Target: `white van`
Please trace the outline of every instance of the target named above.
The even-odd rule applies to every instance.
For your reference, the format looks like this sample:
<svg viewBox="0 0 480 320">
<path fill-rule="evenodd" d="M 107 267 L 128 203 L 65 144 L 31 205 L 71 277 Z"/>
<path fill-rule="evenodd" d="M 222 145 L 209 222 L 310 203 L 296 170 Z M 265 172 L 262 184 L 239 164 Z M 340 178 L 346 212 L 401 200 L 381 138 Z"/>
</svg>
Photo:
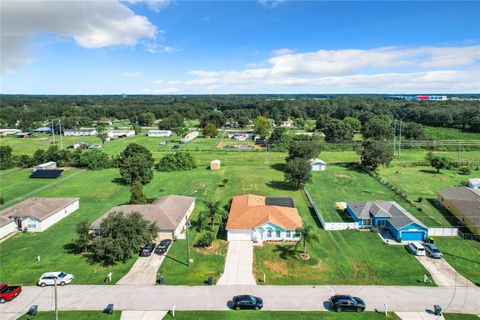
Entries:
<svg viewBox="0 0 480 320">
<path fill-rule="evenodd" d="M 425 254 L 425 249 L 421 243 L 419 242 L 410 242 L 407 247 L 409 251 L 418 256 L 424 256 Z"/>
</svg>

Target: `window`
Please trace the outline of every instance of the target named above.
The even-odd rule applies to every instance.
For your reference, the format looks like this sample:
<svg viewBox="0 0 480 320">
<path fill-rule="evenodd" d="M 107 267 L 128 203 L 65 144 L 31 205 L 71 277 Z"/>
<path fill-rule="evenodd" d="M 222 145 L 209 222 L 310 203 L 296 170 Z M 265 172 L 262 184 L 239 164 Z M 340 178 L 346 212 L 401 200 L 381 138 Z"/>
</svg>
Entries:
<svg viewBox="0 0 480 320">
<path fill-rule="evenodd" d="M 289 238 L 291 237 L 291 232 L 292 231 L 288 230 L 286 232 L 286 237 Z"/>
<path fill-rule="evenodd" d="M 267 229 L 267 237 L 270 238 L 272 237 L 272 229 L 268 228 L 270 229 Z"/>
<path fill-rule="evenodd" d="M 33 229 L 37 228 L 37 225 L 35 221 L 30 221 L 32 220 L 28 221 L 27 226 L 25 226 L 29 229 Z"/>
<path fill-rule="evenodd" d="M 363 225 L 366 226 L 371 226 L 372 222 L 372 219 L 363 219 Z"/>
<path fill-rule="evenodd" d="M 281 234 L 281 231 L 277 230 L 276 233 L 276 237 L 279 238 L 280 238 Z"/>
</svg>

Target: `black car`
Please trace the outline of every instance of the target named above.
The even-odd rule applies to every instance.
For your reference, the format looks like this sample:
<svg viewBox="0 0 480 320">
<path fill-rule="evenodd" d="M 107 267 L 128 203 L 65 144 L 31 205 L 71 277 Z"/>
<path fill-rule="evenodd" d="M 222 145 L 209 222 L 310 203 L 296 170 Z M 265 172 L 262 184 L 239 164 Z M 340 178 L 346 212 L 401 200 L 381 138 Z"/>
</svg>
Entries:
<svg viewBox="0 0 480 320">
<path fill-rule="evenodd" d="M 232 302 L 232 309 L 236 310 L 245 309 L 251 309 L 258 310 L 263 308 L 263 301 L 261 298 L 250 295 L 241 295 L 233 297 Z"/>
<path fill-rule="evenodd" d="M 352 311 L 361 312 L 365 310 L 365 304 L 363 300 L 361 298 L 357 297 L 353 297 L 349 295 L 336 295 L 332 297 L 331 296 L 330 301 L 333 309 L 337 311 L 337 312 L 348 311 Z"/>
<path fill-rule="evenodd" d="M 171 244 L 172 240 L 168 239 L 165 239 L 160 242 L 156 248 L 155 253 L 160 254 L 164 254 L 168 249 Z"/>
<path fill-rule="evenodd" d="M 156 246 L 156 244 L 154 243 L 149 243 L 145 245 L 141 251 L 140 254 L 141 257 L 147 257 L 151 255 L 151 254 L 154 250 Z"/>
</svg>

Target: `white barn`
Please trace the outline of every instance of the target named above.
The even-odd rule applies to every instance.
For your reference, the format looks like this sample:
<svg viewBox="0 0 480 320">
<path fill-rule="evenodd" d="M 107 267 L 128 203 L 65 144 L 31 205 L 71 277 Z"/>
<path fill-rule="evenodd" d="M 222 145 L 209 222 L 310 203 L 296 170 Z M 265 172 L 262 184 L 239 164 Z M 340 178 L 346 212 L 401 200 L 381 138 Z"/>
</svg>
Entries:
<svg viewBox="0 0 480 320">
<path fill-rule="evenodd" d="M 309 160 L 311 171 L 325 171 L 327 167 L 327 163 L 322 160 L 318 159 L 311 159 Z"/>
<path fill-rule="evenodd" d="M 0 129 L 0 136 L 14 135 L 18 133 L 21 133 L 21 130 L 17 129 Z"/>
<path fill-rule="evenodd" d="M 199 133 L 198 131 L 194 131 L 186 135 L 186 136 L 181 139 L 181 143 L 184 144 L 185 144 L 193 140 L 198 137 Z"/>
<path fill-rule="evenodd" d="M 170 130 L 149 130 L 147 134 L 147 136 L 152 137 L 168 137 L 172 135 L 172 131 Z"/>
<path fill-rule="evenodd" d="M 107 139 L 105 140 L 109 141 L 114 139 L 128 137 L 135 136 L 135 131 L 133 130 L 109 130 L 107 133 Z"/>
<path fill-rule="evenodd" d="M 80 129 L 68 129 L 64 131 L 64 136 L 96 136 L 97 134 L 97 130 L 92 128 L 84 128 Z"/>
<path fill-rule="evenodd" d="M 79 208 L 79 198 L 30 198 L 18 203 L 11 207 L 0 211 L 0 237 L 3 237 L 15 231 L 20 231 L 25 230 L 29 232 L 40 232 L 44 231 L 54 224 L 66 217 Z"/>
</svg>

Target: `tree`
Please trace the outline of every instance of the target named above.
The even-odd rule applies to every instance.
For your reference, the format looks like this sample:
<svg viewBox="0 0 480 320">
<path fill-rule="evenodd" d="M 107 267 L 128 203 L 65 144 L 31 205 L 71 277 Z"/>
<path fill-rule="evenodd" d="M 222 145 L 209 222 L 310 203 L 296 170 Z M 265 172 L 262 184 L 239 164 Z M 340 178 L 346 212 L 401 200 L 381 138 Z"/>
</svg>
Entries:
<svg viewBox="0 0 480 320">
<path fill-rule="evenodd" d="M 141 126 L 152 126 L 156 119 L 154 114 L 151 112 L 145 112 L 147 113 L 142 113 L 138 118 L 138 124 Z"/>
<path fill-rule="evenodd" d="M 141 214 L 137 212 L 133 212 L 125 215 L 123 212 L 112 212 L 101 223 L 99 231 L 99 237 L 93 241 L 92 248 L 92 258 L 96 261 L 102 262 L 106 265 L 110 265 L 120 261 L 124 262 L 134 254 L 138 254 L 138 250 L 146 243 L 150 242 L 157 236 L 159 229 L 155 223 L 150 223 L 143 218 Z"/>
<path fill-rule="evenodd" d="M 146 204 L 147 202 L 143 189 L 143 185 L 142 184 L 139 180 L 135 180 L 132 184 L 130 188 L 131 197 L 130 198 L 130 204 Z"/>
<path fill-rule="evenodd" d="M 96 127 L 97 135 L 97 137 L 101 139 L 102 143 L 103 146 L 105 142 L 108 137 L 108 134 L 106 126 L 100 125 Z"/>
<path fill-rule="evenodd" d="M 258 116 L 254 122 L 255 129 L 254 130 L 255 133 L 260 135 L 260 136 L 265 138 L 269 137 L 271 129 L 271 125 L 267 118 L 264 116 Z"/>
<path fill-rule="evenodd" d="M 176 127 L 172 129 L 174 130 L 172 130 L 175 134 L 181 138 L 182 138 L 186 135 L 185 134 L 190 130 L 186 127 L 180 126 L 182 127 Z"/>
<path fill-rule="evenodd" d="M 214 236 L 211 232 L 207 232 L 203 234 L 197 242 L 197 245 L 201 247 L 207 247 L 211 246 L 214 240 Z"/>
<path fill-rule="evenodd" d="M 210 137 L 212 138 L 217 136 L 218 134 L 218 130 L 215 124 L 211 123 L 207 123 L 203 129 L 203 135 L 206 137 Z"/>
<path fill-rule="evenodd" d="M 307 125 L 307 123 L 304 118 L 298 118 L 294 120 L 295 127 L 299 128 L 300 129 L 305 129 L 305 128 Z"/>
<path fill-rule="evenodd" d="M 12 148 L 9 146 L 0 146 L 0 170 L 4 170 L 12 167 L 14 163 L 13 164 Z"/>
<path fill-rule="evenodd" d="M 361 131 L 364 139 L 368 139 L 385 140 L 391 138 L 393 133 L 392 127 L 392 123 L 391 119 L 385 116 L 376 116 L 369 119 L 363 126 Z"/>
<path fill-rule="evenodd" d="M 15 162 L 17 167 L 26 168 L 28 168 L 32 166 L 33 164 L 33 159 L 28 155 L 27 155 L 23 154 L 25 155 L 20 155 L 16 160 Z"/>
<path fill-rule="evenodd" d="M 93 234 L 90 229 L 90 224 L 86 221 L 81 221 L 76 225 L 76 229 L 75 230 L 77 235 L 77 239 L 75 241 L 75 246 L 79 249 L 83 251 L 85 253 L 87 253 L 89 244 L 93 239 Z"/>
<path fill-rule="evenodd" d="M 407 122 L 403 131 L 404 136 L 408 139 L 422 140 L 424 137 L 424 129 L 422 125 L 414 122 Z"/>
<path fill-rule="evenodd" d="M 158 124 L 158 128 L 161 130 L 172 130 L 175 128 L 184 126 L 184 120 L 182 116 L 181 117 L 178 113 L 174 113 L 176 114 L 173 114 L 168 117 L 163 118 Z"/>
<path fill-rule="evenodd" d="M 301 158 L 307 160 L 315 158 L 320 154 L 321 150 L 321 146 L 318 141 L 308 140 L 301 140 L 297 141 L 292 141 L 289 146 L 288 153 L 287 161 L 296 158 Z"/>
<path fill-rule="evenodd" d="M 391 148 L 388 144 L 382 141 L 374 140 L 365 140 L 362 144 L 361 159 L 361 163 L 363 167 L 369 170 L 374 171 L 381 165 L 388 166 L 393 159 L 393 156 Z"/>
<path fill-rule="evenodd" d="M 221 202 L 219 201 L 206 201 L 205 203 L 206 209 L 201 212 L 200 214 L 199 221 L 199 226 L 205 226 L 207 223 L 210 224 L 210 227 L 213 231 L 216 221 L 217 222 L 222 218 L 223 214 L 223 209 L 221 206 Z"/>
<path fill-rule="evenodd" d="M 296 188 L 300 188 L 300 187 L 311 179 L 310 164 L 306 159 L 299 158 L 295 158 L 288 161 L 285 166 L 284 173 L 284 178 L 286 182 L 296 187 Z"/>
<path fill-rule="evenodd" d="M 303 255 L 306 256 L 307 254 L 307 243 L 311 244 L 315 242 L 316 243 L 320 242 L 319 241 L 319 237 L 314 231 L 313 227 L 309 225 L 304 226 L 304 227 L 296 229 L 296 233 L 300 235 L 300 239 L 299 243 L 303 243 Z"/>
<path fill-rule="evenodd" d="M 46 151 L 42 149 L 37 149 L 34 154 L 33 157 L 33 165 L 36 165 L 41 164 L 46 162 L 47 158 Z"/>
<path fill-rule="evenodd" d="M 361 122 L 359 119 L 352 117 L 348 116 L 343 119 L 344 122 L 349 124 L 352 127 L 353 131 L 357 132 L 360 131 L 361 127 L 362 127 Z"/>
<path fill-rule="evenodd" d="M 193 169 L 197 167 L 196 161 L 192 154 L 188 152 L 179 151 L 173 154 L 168 154 L 161 158 L 157 164 L 156 164 L 155 168 L 160 171 L 185 171 Z"/>
<path fill-rule="evenodd" d="M 322 130 L 325 136 L 325 140 L 328 142 L 337 143 L 348 142 L 353 139 L 353 130 L 349 124 L 337 119 L 333 119 L 327 123 L 323 130 Z"/>
<path fill-rule="evenodd" d="M 323 114 L 320 114 L 316 120 L 316 129 L 319 130 L 323 130 L 332 119 L 330 116 Z"/>
<path fill-rule="evenodd" d="M 246 117 L 239 117 L 237 121 L 239 127 L 241 128 L 245 128 L 250 122 L 250 120 Z"/>
<path fill-rule="evenodd" d="M 110 168 L 112 164 L 111 160 L 108 154 L 102 151 L 97 149 L 87 150 L 80 153 L 79 166 L 82 167 L 87 167 L 88 169 L 95 170 Z"/>
<path fill-rule="evenodd" d="M 450 164 L 451 163 L 450 159 L 447 158 L 442 156 L 435 156 L 431 158 L 431 166 L 437 170 L 437 173 L 440 173 L 440 170 L 443 169 L 447 168 Z"/>
<path fill-rule="evenodd" d="M 223 127 L 226 121 L 225 117 L 221 111 L 215 111 L 209 113 L 201 119 L 200 124 L 201 127 L 205 127 L 208 123 L 213 123 L 218 128 L 219 128 Z"/>
<path fill-rule="evenodd" d="M 153 172 L 152 168 L 154 164 L 154 161 L 152 155 L 149 150 L 142 146 L 134 143 L 127 146 L 122 152 L 119 157 L 118 162 L 119 169 L 121 175 L 128 184 L 132 184 L 135 180 L 139 180 L 143 184 L 149 183 L 153 177 Z"/>
</svg>

